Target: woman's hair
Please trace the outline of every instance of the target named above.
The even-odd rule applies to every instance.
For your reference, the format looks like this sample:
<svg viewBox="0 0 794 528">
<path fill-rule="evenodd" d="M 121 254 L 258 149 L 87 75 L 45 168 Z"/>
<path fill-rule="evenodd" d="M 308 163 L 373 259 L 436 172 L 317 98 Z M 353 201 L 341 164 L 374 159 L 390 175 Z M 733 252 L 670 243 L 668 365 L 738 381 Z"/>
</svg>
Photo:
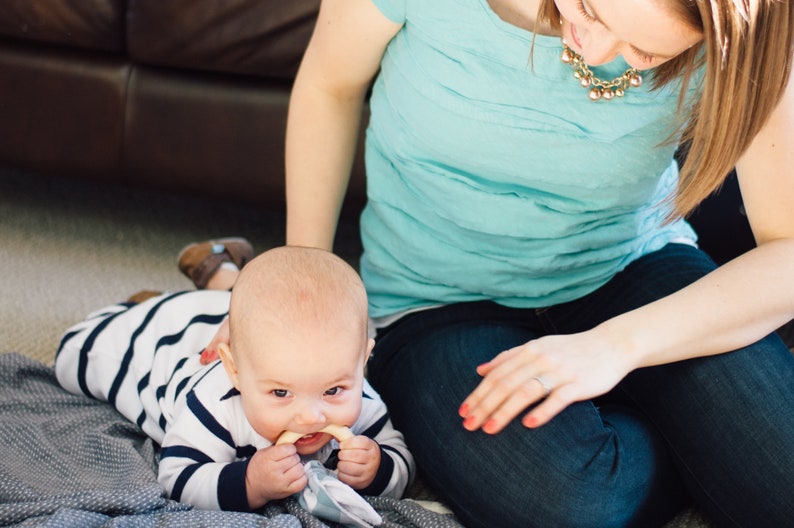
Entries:
<svg viewBox="0 0 794 528">
<path fill-rule="evenodd" d="M 704 74 L 699 95 L 690 109 L 679 103 L 679 118 L 681 130 L 681 144 L 686 146 L 687 155 L 681 168 L 673 216 L 685 216 L 721 185 L 739 158 L 765 123 L 783 95 L 792 67 L 794 25 L 792 9 L 788 0 L 664 0 L 669 10 L 685 24 L 703 35 L 702 42 L 654 69 L 652 81 L 655 88 L 680 80 L 682 89 L 681 102 L 694 70 L 704 65 Z M 552 0 L 541 0 L 537 21 L 542 24 L 559 25 L 560 14 Z"/>
</svg>

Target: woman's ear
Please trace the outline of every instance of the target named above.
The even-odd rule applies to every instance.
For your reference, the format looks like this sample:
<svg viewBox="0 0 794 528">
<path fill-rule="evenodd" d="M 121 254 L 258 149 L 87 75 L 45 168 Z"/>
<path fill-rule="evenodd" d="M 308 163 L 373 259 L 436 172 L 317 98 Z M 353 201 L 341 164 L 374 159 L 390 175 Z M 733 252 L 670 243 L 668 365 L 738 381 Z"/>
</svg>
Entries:
<svg viewBox="0 0 794 528">
<path fill-rule="evenodd" d="M 218 348 L 218 352 L 225 370 L 235 388 L 239 390 L 238 375 L 238 370 L 231 352 L 229 345 L 225 343 L 219 343 Z"/>
</svg>

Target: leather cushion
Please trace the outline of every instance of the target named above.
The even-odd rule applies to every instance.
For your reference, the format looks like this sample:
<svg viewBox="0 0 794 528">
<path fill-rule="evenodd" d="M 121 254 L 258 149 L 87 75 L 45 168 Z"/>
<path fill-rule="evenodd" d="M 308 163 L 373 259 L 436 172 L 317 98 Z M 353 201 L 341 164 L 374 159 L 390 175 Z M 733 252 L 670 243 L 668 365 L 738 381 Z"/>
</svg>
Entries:
<svg viewBox="0 0 794 528">
<path fill-rule="evenodd" d="M 124 49 L 124 28 L 125 2 L 121 0 L 1 0 L 0 5 L 0 35 L 26 41 L 61 45 L 107 51 L 120 51 Z"/>
<path fill-rule="evenodd" d="M 129 53 L 133 60 L 151 65 L 172 66 L 218 72 L 246 74 L 272 78 L 293 79 L 314 26 L 320 0 L 130 0 L 128 8 L 128 43 Z"/>
</svg>

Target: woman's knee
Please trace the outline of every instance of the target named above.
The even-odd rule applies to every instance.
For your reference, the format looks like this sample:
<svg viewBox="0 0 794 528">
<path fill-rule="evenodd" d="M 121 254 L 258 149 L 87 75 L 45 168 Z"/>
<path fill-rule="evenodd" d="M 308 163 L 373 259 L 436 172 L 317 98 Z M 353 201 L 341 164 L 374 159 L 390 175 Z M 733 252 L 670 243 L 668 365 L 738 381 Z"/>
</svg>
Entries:
<svg viewBox="0 0 794 528">
<path fill-rule="evenodd" d="M 539 430 L 529 430 L 515 422 L 497 436 L 465 431 L 458 423 L 455 431 L 450 426 L 409 439 L 409 445 L 432 486 L 464 522 L 465 526 L 572 526 L 596 527 L 661 525 L 675 515 L 684 505 L 679 482 L 666 454 L 649 426 L 631 412 L 621 413 L 620 418 L 601 417 L 591 403 L 580 403 Z"/>
<path fill-rule="evenodd" d="M 439 493 L 467 528 L 484 527 L 547 527 L 551 526 L 592 528 L 661 526 L 672 518 L 683 507 L 683 502 L 672 497 L 657 497 L 649 492 L 654 486 L 648 482 L 644 485 L 635 485 L 634 479 L 608 478 L 599 481 L 595 479 L 584 480 L 550 472 L 541 482 L 530 483 L 505 475 L 500 479 L 489 480 L 473 473 L 469 479 L 459 478 L 448 481 L 455 483 L 449 491 Z M 444 485 L 433 481 L 434 488 Z"/>
</svg>

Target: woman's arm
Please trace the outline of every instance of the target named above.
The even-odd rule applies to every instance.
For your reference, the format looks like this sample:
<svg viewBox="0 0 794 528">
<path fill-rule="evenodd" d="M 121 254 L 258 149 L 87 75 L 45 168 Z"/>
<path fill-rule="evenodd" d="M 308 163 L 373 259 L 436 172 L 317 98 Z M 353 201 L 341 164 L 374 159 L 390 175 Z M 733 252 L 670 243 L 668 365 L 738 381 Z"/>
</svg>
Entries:
<svg viewBox="0 0 794 528">
<path fill-rule="evenodd" d="M 402 26 L 387 20 L 370 0 L 323 0 L 315 29 L 296 77 L 290 101 L 286 145 L 287 239 L 287 244 L 310 246 L 331 250 L 341 205 L 345 194 L 357 143 L 364 99 L 388 43 Z"/>
<path fill-rule="evenodd" d="M 789 82 L 788 89 L 780 103 L 736 166 L 745 208 L 758 246 L 721 267 L 694 284 L 641 310 L 640 317 L 662 322 L 657 328 L 677 328 L 675 333 L 646 335 L 636 329 L 630 331 L 625 325 L 636 323 L 615 321 L 614 328 L 619 334 L 632 335 L 639 340 L 630 346 L 640 367 L 733 350 L 757 341 L 794 317 L 794 83 Z M 711 314 L 709 318 L 697 317 L 704 313 Z"/>
<path fill-rule="evenodd" d="M 758 246 L 683 289 L 655 302 L 613 318 L 591 330 L 577 334 L 547 336 L 504 352 L 478 369 L 484 380 L 463 403 L 460 412 L 466 428 L 472 430 L 482 427 L 487 433 L 496 433 L 526 408 L 544 397 L 544 390 L 539 382 L 530 383 L 536 375 L 554 387 L 545 400 L 524 417 L 523 423 L 531 428 L 547 422 L 571 403 L 599 396 L 610 390 L 631 371 L 637 368 L 727 352 L 755 342 L 794 317 L 794 84 L 790 83 L 784 98 L 736 166 L 747 212 Z"/>
</svg>

